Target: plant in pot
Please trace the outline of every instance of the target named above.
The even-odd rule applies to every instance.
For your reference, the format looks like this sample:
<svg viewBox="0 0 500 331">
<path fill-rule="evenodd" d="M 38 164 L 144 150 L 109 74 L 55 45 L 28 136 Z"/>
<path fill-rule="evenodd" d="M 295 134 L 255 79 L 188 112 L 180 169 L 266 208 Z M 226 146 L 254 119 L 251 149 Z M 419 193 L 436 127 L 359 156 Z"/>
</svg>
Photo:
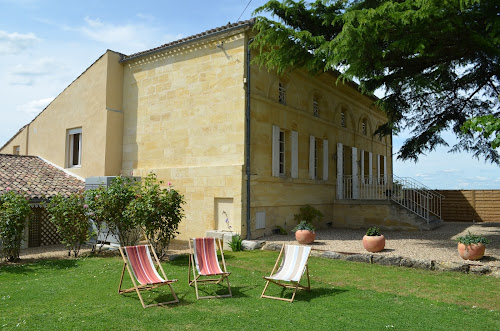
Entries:
<svg viewBox="0 0 500 331">
<path fill-rule="evenodd" d="M 323 214 L 317 209 L 309 205 L 304 206 L 299 209 L 299 214 L 295 214 L 294 219 L 299 223 L 292 230 L 292 232 L 295 232 L 295 237 L 297 241 L 301 244 L 309 244 L 314 242 L 315 238 L 315 227 L 311 224 L 316 220 L 321 221 Z"/>
<path fill-rule="evenodd" d="M 376 227 L 370 227 L 367 231 L 363 238 L 363 245 L 366 250 L 370 252 L 378 252 L 383 250 L 385 246 L 385 237 L 380 233 L 380 229 Z"/>
<path fill-rule="evenodd" d="M 488 239 L 484 237 L 479 235 L 475 235 L 468 232 L 466 235 L 455 238 L 458 243 L 458 250 L 459 254 L 463 259 L 468 260 L 477 260 L 481 259 L 484 255 L 485 251 L 485 246 L 489 243 Z"/>
</svg>

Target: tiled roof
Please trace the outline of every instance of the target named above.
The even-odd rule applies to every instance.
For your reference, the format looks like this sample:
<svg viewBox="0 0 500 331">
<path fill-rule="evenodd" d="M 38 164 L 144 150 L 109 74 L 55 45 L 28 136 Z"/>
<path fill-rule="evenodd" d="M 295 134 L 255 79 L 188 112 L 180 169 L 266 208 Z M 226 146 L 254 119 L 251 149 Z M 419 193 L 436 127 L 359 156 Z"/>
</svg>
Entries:
<svg viewBox="0 0 500 331">
<path fill-rule="evenodd" d="M 6 193 L 8 187 L 18 192 L 26 194 L 32 201 L 36 201 L 55 196 L 58 192 L 65 197 L 84 188 L 84 182 L 74 176 L 36 156 L 13 155 L 7 154 L 0 154 L 0 194 Z"/>
<path fill-rule="evenodd" d="M 184 38 L 165 44 L 155 48 L 140 52 L 129 55 L 123 55 L 121 61 L 125 61 L 151 53 L 157 52 L 170 47 L 200 38 L 206 37 L 220 33 L 225 32 L 247 26 L 253 26 L 255 22 L 255 18 L 251 19 L 234 23 L 229 23 L 226 25 L 208 30 L 204 32 Z"/>
</svg>

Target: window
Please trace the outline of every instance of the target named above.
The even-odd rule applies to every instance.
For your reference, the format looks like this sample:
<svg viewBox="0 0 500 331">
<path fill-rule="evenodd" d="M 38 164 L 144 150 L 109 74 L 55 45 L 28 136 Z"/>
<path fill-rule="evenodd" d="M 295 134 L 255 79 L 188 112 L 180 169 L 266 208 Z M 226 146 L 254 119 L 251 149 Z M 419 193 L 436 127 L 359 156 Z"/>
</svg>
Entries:
<svg viewBox="0 0 500 331">
<path fill-rule="evenodd" d="M 310 136 L 309 157 L 309 179 L 320 179 L 320 174 L 323 180 L 328 180 L 328 141 L 319 139 L 313 136 Z"/>
<path fill-rule="evenodd" d="M 315 95 L 313 98 L 313 115 L 317 117 L 319 116 L 319 104 L 318 99 Z"/>
<path fill-rule="evenodd" d="M 367 125 L 366 123 L 366 119 L 363 119 L 362 124 L 362 134 L 365 135 L 367 134 L 367 128 L 366 130 Z"/>
<path fill-rule="evenodd" d="M 16 155 L 20 155 L 20 146 L 18 145 L 16 146 L 14 146 L 13 149 L 13 154 Z"/>
<path fill-rule="evenodd" d="M 298 178 L 298 133 L 295 131 L 287 131 L 286 129 L 282 129 L 278 126 L 274 125 L 272 127 L 272 177 L 283 177 L 287 176 L 287 163 L 289 168 L 289 175 L 293 178 Z"/>
<path fill-rule="evenodd" d="M 82 128 L 76 128 L 74 129 L 68 130 L 68 134 L 67 138 L 68 146 L 67 150 L 68 160 L 68 168 L 75 167 L 81 167 L 81 159 L 82 137 Z"/>
<path fill-rule="evenodd" d="M 285 132 L 281 130 L 280 129 L 279 136 L 279 174 L 280 176 L 284 176 L 285 174 Z"/>
<path fill-rule="evenodd" d="M 341 127 L 345 127 L 344 128 L 346 127 L 345 118 L 345 113 L 343 112 L 341 112 L 340 117 Z"/>
<path fill-rule="evenodd" d="M 280 81 L 279 84 L 279 103 L 285 105 L 286 105 L 286 88 L 284 84 Z"/>
</svg>

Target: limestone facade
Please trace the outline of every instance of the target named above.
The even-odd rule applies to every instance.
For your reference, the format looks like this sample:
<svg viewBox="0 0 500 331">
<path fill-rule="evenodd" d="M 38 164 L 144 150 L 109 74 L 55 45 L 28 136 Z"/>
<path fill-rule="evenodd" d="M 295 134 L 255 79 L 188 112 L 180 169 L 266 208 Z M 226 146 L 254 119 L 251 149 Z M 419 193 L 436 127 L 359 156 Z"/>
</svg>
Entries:
<svg viewBox="0 0 500 331">
<path fill-rule="evenodd" d="M 235 27 L 219 29 L 196 38 L 127 57 L 109 50 L 69 86 L 35 119 L 1 148 L 0 153 L 12 153 L 16 146 L 21 146 L 20 153 L 40 156 L 82 177 L 118 175 L 144 176 L 154 171 L 162 181 L 169 182 L 186 197 L 185 218 L 180 227 L 180 239 L 204 235 L 207 230 L 232 230 L 247 236 L 246 113 L 247 94 L 250 101 L 250 230 L 252 239 L 270 233 L 279 226 L 289 230 L 294 226 L 293 216 L 302 205 L 309 204 L 321 210 L 325 214 L 324 225 L 335 220 L 334 206 L 338 197 L 338 177 L 355 173 L 374 176 L 392 173 L 392 142 L 390 137 L 379 138 L 373 135 L 375 129 L 386 121 L 385 115 L 373 106 L 374 99 L 359 94 L 354 84 L 339 84 L 333 74 L 313 76 L 299 70 L 281 77 L 252 63 L 249 78 L 247 71 L 247 54 L 252 22 Z M 71 152 L 68 140 L 72 130 L 80 128 L 81 160 L 79 166 L 68 166 Z M 250 77 L 250 90 L 248 95 L 247 84 Z"/>
</svg>

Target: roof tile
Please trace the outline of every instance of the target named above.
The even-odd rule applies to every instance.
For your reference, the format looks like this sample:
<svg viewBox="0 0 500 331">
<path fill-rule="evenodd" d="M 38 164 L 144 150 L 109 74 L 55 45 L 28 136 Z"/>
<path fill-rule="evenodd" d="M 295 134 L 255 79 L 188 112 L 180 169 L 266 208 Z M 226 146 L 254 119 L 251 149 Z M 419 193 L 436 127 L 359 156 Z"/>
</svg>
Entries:
<svg viewBox="0 0 500 331">
<path fill-rule="evenodd" d="M 36 156 L 31 156 L 4 154 L 0 154 L 0 194 L 6 193 L 7 188 L 27 194 L 30 200 L 39 200 L 52 197 L 59 193 L 64 196 L 66 196 L 84 189 L 84 182 L 77 178 L 69 175 L 61 169 L 51 164 Z"/>
</svg>

